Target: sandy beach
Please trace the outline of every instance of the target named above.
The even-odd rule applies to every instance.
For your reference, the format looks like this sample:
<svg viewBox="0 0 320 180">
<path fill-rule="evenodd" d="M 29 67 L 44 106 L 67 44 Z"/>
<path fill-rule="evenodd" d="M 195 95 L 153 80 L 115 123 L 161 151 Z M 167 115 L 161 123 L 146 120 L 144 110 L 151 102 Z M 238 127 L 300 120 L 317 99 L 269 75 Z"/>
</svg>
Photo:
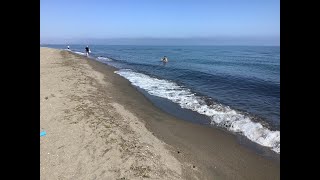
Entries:
<svg viewBox="0 0 320 180">
<path fill-rule="evenodd" d="M 218 129 L 184 121 L 168 114 L 157 108 L 125 79 L 114 73 L 116 69 L 93 60 L 65 51 L 40 47 L 40 131 L 46 131 L 46 136 L 40 137 L 40 179 L 190 179 L 280 179 L 280 163 L 278 159 L 265 158 L 256 153 L 251 149 L 239 144 L 235 136 Z"/>
</svg>

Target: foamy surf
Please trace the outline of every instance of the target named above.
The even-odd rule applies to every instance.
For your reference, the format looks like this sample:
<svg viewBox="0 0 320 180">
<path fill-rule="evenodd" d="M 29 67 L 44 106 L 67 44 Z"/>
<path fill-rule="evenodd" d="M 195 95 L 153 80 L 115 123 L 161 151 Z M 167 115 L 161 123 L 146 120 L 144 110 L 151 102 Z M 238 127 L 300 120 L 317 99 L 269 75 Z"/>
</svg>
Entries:
<svg viewBox="0 0 320 180">
<path fill-rule="evenodd" d="M 86 53 L 75 51 L 74 52 L 74 53 L 85 56 L 86 54 Z"/>
<path fill-rule="evenodd" d="M 96 60 L 107 61 L 113 61 L 109 58 L 100 56 L 96 58 L 98 59 Z"/>
<path fill-rule="evenodd" d="M 252 141 L 257 143 L 263 146 L 270 147 L 274 152 L 280 153 L 280 131 L 272 131 L 262 125 L 261 123 L 252 121 L 251 118 L 236 111 L 227 106 L 225 106 L 218 104 L 207 105 L 205 101 L 201 97 L 197 96 L 188 89 L 177 84 L 173 82 L 166 80 L 154 78 L 144 74 L 135 72 L 127 69 L 125 69 L 114 72 L 120 75 L 127 79 L 134 85 L 147 91 L 149 94 L 163 98 L 165 98 L 173 102 L 179 104 L 183 108 L 191 110 L 207 116 L 211 118 L 211 124 L 224 127 L 230 131 L 242 134 Z"/>
</svg>

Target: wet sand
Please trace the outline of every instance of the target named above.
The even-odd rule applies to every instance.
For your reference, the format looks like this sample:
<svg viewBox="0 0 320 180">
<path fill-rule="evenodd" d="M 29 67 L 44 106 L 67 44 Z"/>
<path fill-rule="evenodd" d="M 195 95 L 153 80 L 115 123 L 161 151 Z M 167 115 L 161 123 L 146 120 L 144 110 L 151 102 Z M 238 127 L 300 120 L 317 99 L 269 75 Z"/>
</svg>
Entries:
<svg viewBox="0 0 320 180">
<path fill-rule="evenodd" d="M 204 126 L 184 121 L 164 112 L 155 106 L 125 79 L 114 73 L 116 69 L 98 62 L 64 51 L 45 48 L 40 48 L 41 54 L 40 78 L 41 82 L 40 96 L 41 116 L 41 127 L 47 131 L 47 136 L 40 138 L 41 179 L 125 179 L 260 179 L 280 179 L 280 168 L 279 161 L 263 157 L 257 154 L 253 150 L 239 144 L 235 136 L 218 129 Z"/>
</svg>

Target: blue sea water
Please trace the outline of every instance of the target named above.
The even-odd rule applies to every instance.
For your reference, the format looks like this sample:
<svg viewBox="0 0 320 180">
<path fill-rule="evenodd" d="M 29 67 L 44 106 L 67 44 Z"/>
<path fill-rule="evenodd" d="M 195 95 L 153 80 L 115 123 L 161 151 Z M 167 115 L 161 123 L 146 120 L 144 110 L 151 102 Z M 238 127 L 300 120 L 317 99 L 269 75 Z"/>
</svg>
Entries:
<svg viewBox="0 0 320 180">
<path fill-rule="evenodd" d="M 227 130 L 241 134 L 245 136 L 252 141 L 264 146 L 269 147 L 280 154 L 280 46 L 126 46 L 94 45 L 89 47 L 92 52 L 90 56 L 101 62 L 117 67 L 119 69 L 116 73 L 127 79 L 134 85 L 142 89 L 150 95 L 168 100 L 173 103 L 177 104 L 184 109 L 188 109 L 205 116 L 210 119 L 209 124 L 223 127 Z M 85 45 L 70 45 L 70 49 L 74 52 L 83 55 L 84 51 Z M 65 49 L 67 45 L 44 45 L 50 47 L 61 49 Z M 164 56 L 167 56 L 169 61 L 166 65 L 159 60 Z"/>
</svg>

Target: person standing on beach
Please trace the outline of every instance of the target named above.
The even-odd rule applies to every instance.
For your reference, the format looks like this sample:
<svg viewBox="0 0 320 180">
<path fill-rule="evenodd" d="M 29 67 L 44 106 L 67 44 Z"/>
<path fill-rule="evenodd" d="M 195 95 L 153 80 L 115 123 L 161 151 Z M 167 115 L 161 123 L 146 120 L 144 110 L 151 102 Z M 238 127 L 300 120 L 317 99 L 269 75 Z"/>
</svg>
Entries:
<svg viewBox="0 0 320 180">
<path fill-rule="evenodd" d="M 86 56 L 89 56 L 90 50 L 88 46 L 87 45 L 85 49 L 86 51 Z"/>
<path fill-rule="evenodd" d="M 70 47 L 68 46 L 67 45 L 67 49 L 70 50 Z"/>
</svg>

